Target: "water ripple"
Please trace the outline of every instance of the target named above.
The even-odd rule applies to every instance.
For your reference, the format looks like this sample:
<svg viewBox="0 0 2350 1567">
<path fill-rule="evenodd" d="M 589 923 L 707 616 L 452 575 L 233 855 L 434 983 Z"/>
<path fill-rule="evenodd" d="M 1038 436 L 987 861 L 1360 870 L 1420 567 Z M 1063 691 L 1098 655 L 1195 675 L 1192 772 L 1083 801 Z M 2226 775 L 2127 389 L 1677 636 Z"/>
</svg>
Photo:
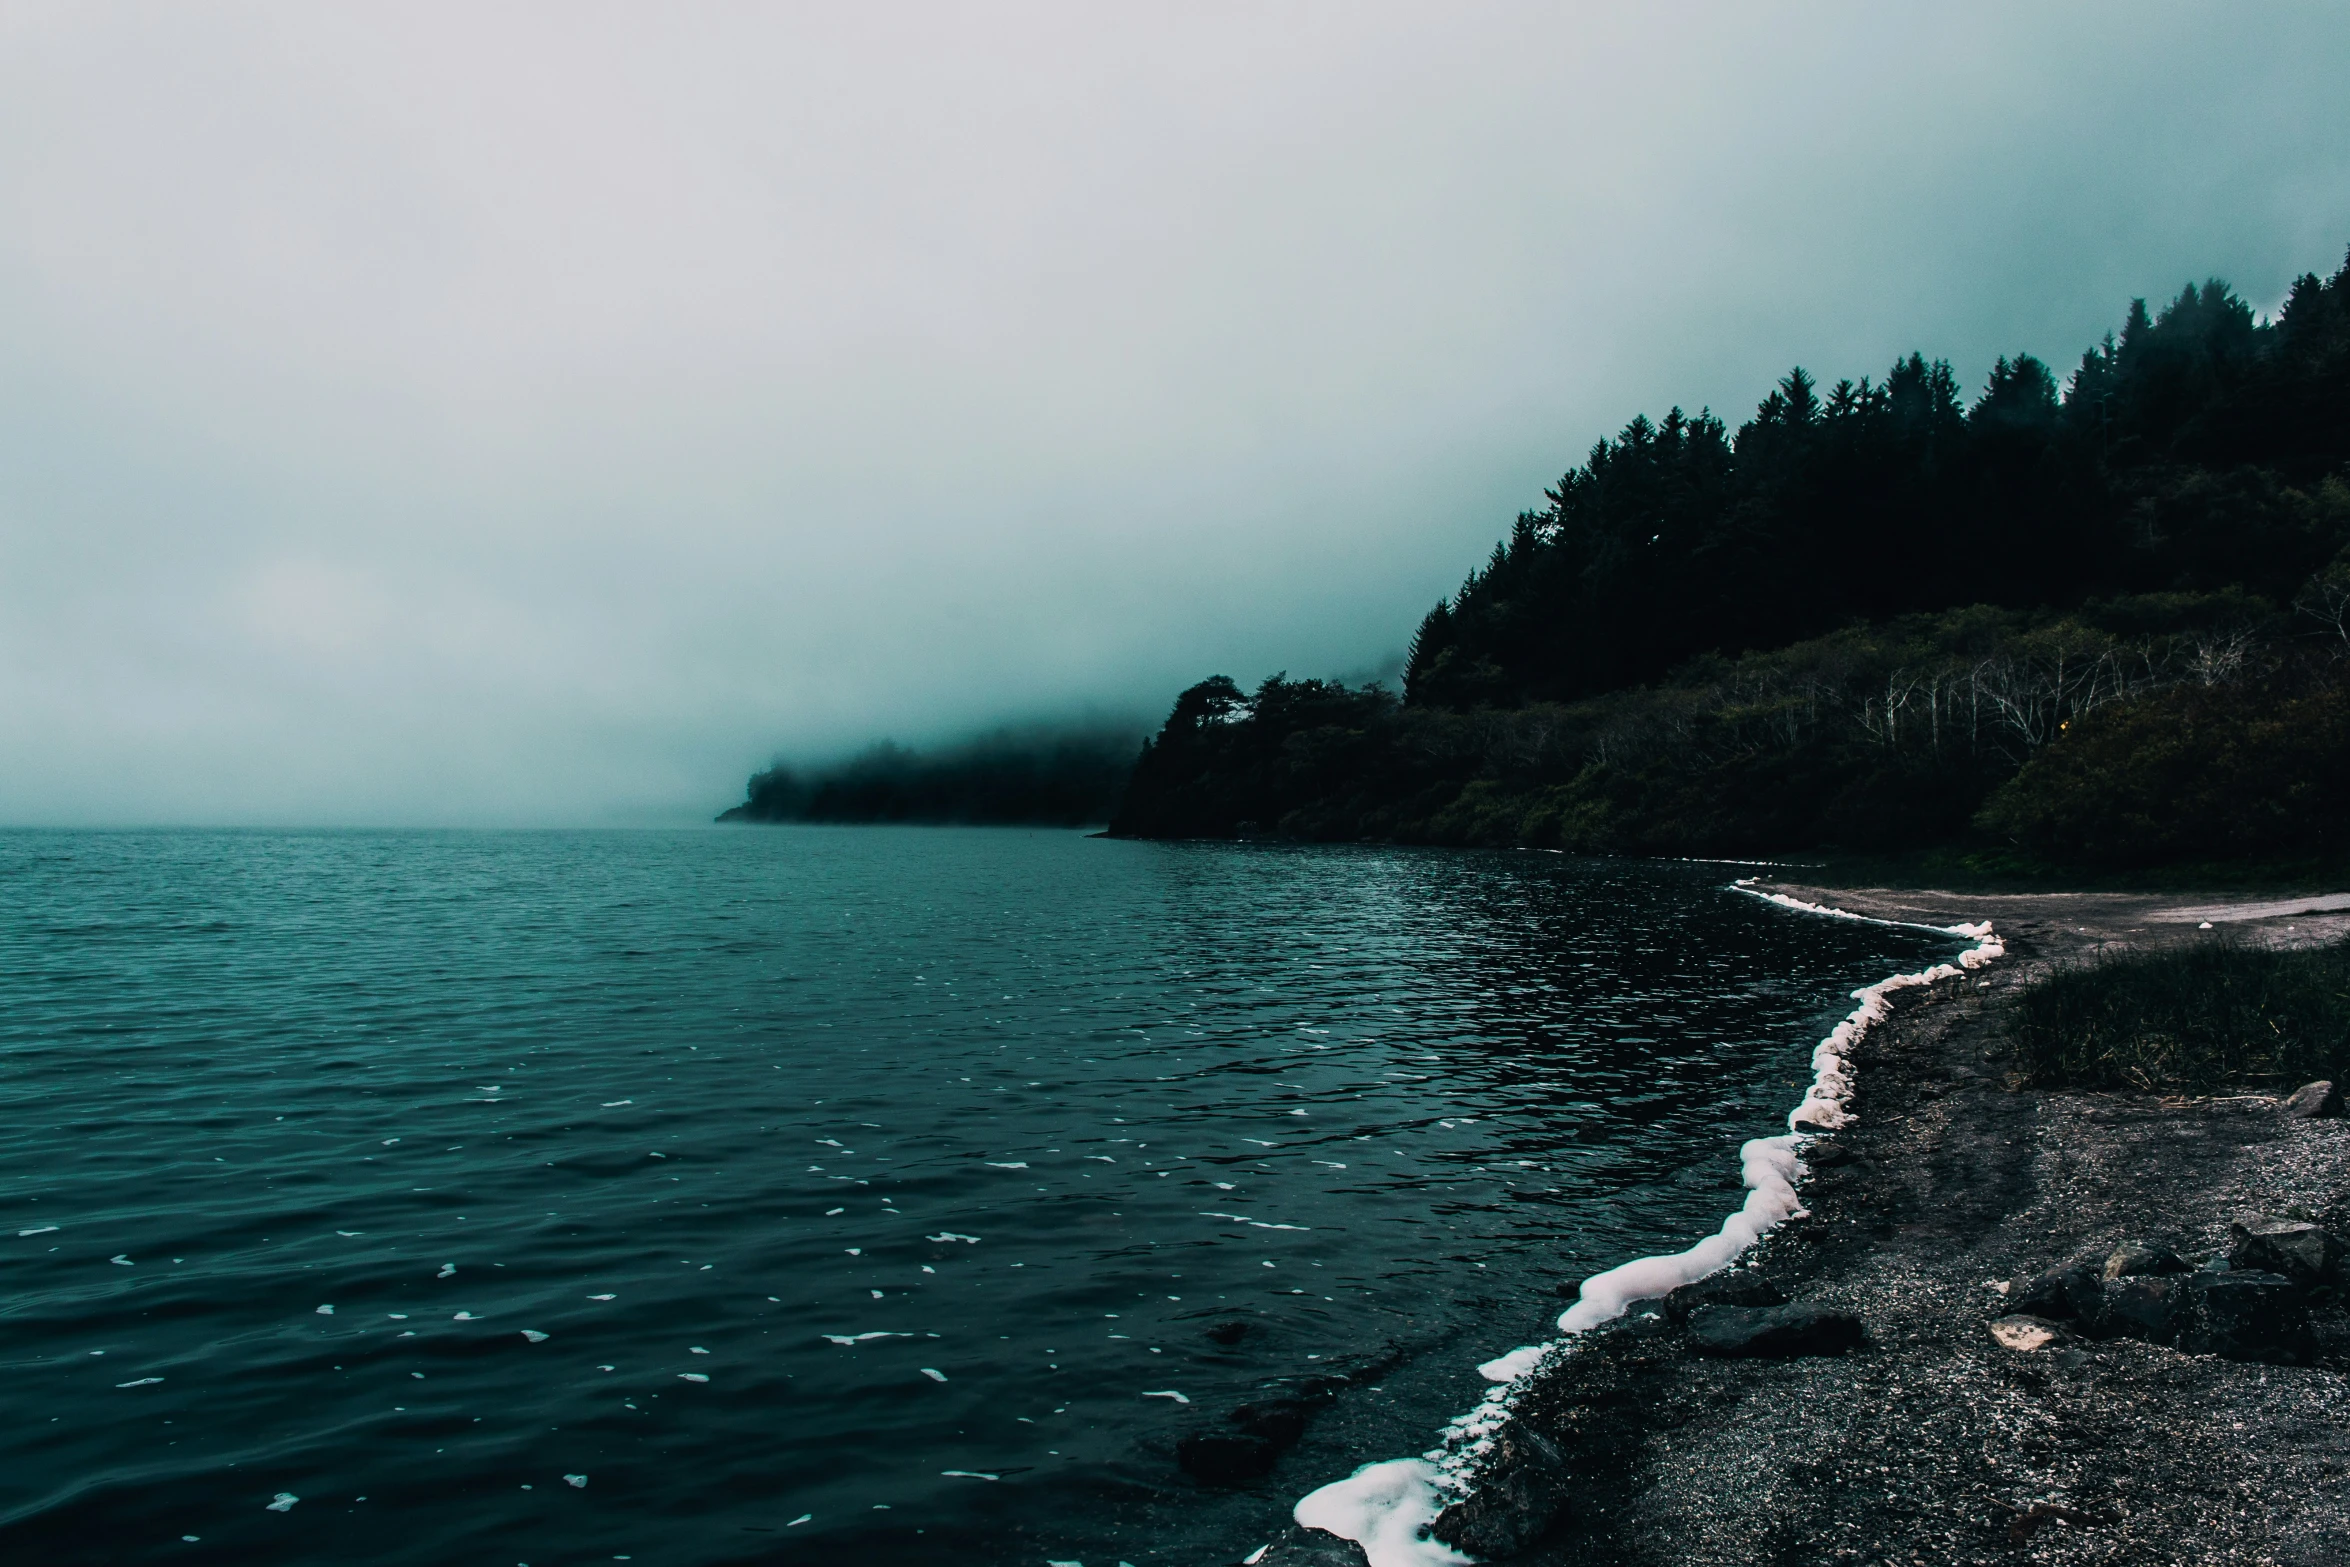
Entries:
<svg viewBox="0 0 2350 1567">
<path fill-rule="evenodd" d="M 1172 1467 L 1171 1440 L 1277 1381 L 1389 1344 L 1404 1356 L 1376 1392 L 1324 1418 L 1300 1464 L 1411 1442 L 1479 1387 L 1473 1367 L 1555 1313 L 1551 1285 L 1712 1226 L 1737 1186 L 1736 1143 L 1773 1122 L 1845 991 L 1933 948 L 1924 936 L 1777 917 L 1697 868 L 1437 851 L 1105 843 L 1052 833 L 800 830 L 686 833 L 0 833 L 0 1061 L 12 1092 L 0 1149 L 7 1422 L 0 1429 L 0 1554 L 39 1562 L 870 1561 L 1209 1558 L 1257 1525 L 1265 1503 L 1196 1491 Z"/>
</svg>

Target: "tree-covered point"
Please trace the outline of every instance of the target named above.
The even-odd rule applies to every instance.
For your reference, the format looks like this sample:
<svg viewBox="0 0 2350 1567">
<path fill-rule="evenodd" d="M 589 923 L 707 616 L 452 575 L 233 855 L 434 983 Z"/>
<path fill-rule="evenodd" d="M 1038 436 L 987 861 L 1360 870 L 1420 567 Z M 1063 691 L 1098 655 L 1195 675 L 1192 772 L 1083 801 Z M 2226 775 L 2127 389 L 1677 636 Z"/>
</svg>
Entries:
<svg viewBox="0 0 2350 1567">
<path fill-rule="evenodd" d="M 1814 847 L 1895 850 L 1968 840 L 2056 864 L 2140 865 L 2191 859 L 2350 851 L 2350 263 L 2328 280 L 2305 275 L 2270 322 L 2217 282 L 2187 289 L 2157 314 L 2140 302 L 2062 383 L 2030 354 L 2001 359 L 1970 405 L 1947 365 L 1910 354 L 1884 377 L 1821 389 L 1796 369 L 1734 433 L 1708 413 L 1636 419 L 1566 476 L 1416 634 L 1402 694 L 1277 676 L 1250 694 L 1222 676 L 1187 690 L 1141 757 L 1112 831 L 1139 836 L 1278 835 L 1551 846 L 1593 852 L 1732 854 Z"/>
<path fill-rule="evenodd" d="M 2120 596 L 2063 612 L 1974 606 L 1856 626 L 1767 652 L 1692 660 L 1659 683 L 1568 701 L 1463 710 L 1408 704 L 1381 690 L 1275 677 L 1250 697 L 1222 678 L 1191 689 L 1144 753 L 1114 831 L 1141 836 L 1280 836 L 1553 847 L 1581 852 L 1730 855 L 1824 846 L 1879 852 L 1954 842 L 1974 832 L 2045 862 L 2123 867 L 2170 859 L 2350 853 L 2350 646 L 2317 618 L 2237 593 Z"/>
<path fill-rule="evenodd" d="M 721 822 L 796 822 L 1083 826 L 1108 823 L 1118 807 L 1141 737 L 1140 725 L 1106 722 L 1063 726 L 1008 727 L 926 753 L 885 742 L 836 763 L 800 769 L 778 762 L 749 780 L 746 801 L 719 816 Z"/>
</svg>

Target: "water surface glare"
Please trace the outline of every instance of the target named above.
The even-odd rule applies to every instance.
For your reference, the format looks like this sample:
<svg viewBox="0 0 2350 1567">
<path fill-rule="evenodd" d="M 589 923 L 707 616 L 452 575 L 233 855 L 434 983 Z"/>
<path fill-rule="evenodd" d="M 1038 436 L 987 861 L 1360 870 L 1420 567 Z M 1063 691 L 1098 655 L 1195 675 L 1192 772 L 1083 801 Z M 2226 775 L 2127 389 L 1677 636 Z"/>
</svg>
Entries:
<svg viewBox="0 0 2350 1567">
<path fill-rule="evenodd" d="M 1295 1496 L 1363 1461 L 1417 1450 L 1481 1393 L 1477 1362 L 1549 1334 L 1558 1282 L 1710 1232 L 1739 1201 L 1736 1144 L 1780 1126 L 1849 990 L 1953 949 L 1933 935 L 1791 915 L 1724 890 L 1734 869 L 1517 853 L 1114 842 L 1046 832 L 810 828 L 662 833 L 0 833 L 1 1267 L 0 1560 L 248 1563 L 1225 1562 L 1254 1547 Z M 1394 1364 L 1348 1390 L 1256 1492 L 1206 1491 L 1176 1470 L 1173 1443 L 1254 1396 L 1382 1353 Z"/>
</svg>

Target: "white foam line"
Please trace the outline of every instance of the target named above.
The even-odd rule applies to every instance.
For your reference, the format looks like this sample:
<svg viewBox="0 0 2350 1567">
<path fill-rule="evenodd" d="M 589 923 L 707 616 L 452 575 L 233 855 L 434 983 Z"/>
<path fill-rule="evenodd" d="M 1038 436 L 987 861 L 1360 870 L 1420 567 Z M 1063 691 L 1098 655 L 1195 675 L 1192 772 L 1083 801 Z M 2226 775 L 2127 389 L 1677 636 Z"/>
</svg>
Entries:
<svg viewBox="0 0 2350 1567">
<path fill-rule="evenodd" d="M 1954 934 L 1978 939 L 1990 935 L 1991 925 L 1988 920 L 1976 925 L 1941 926 L 1925 922 L 1892 919 L 1856 913 L 1831 906 L 1800 900 L 1786 894 L 1762 891 L 1748 878 L 1737 882 L 1729 889 L 1790 910 L 1894 928 L 1916 929 L 1942 934 Z"/>
<path fill-rule="evenodd" d="M 1796 1188 L 1804 1129 L 1849 1125 L 1850 1053 L 1869 1028 L 1887 1015 L 1890 994 L 1969 972 L 2005 955 L 1989 921 L 1944 927 L 1880 919 L 1757 890 L 1742 880 L 1735 889 L 1797 912 L 1961 936 L 1976 943 L 1955 961 L 1888 978 L 1851 993 L 1857 1005 L 1813 1051 L 1814 1079 L 1802 1103 L 1789 1115 L 1789 1134 L 1749 1140 L 1739 1152 L 1748 1198 L 1716 1234 L 1677 1254 L 1636 1259 L 1583 1280 L 1577 1301 L 1558 1320 L 1564 1339 L 1523 1347 L 1480 1365 L 1479 1371 L 1496 1384 L 1477 1407 L 1452 1421 L 1433 1448 L 1418 1458 L 1373 1463 L 1302 1498 L 1292 1511 L 1297 1524 L 1358 1542 L 1372 1567 L 1460 1567 L 1471 1559 L 1429 1537 L 1427 1530 L 1445 1506 L 1468 1493 L 1474 1466 L 1512 1414 L 1516 1396 L 1535 1370 L 1570 1348 L 1574 1337 L 1622 1315 L 1630 1306 L 1722 1270 L 1780 1223 L 1803 1212 Z"/>
</svg>

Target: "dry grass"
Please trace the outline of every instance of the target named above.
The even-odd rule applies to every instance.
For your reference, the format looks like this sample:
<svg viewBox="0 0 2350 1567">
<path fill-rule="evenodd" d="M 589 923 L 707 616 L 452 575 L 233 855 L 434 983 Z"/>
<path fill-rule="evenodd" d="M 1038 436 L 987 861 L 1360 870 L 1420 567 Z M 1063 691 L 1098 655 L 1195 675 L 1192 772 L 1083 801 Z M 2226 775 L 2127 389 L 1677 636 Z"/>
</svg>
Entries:
<svg viewBox="0 0 2350 1567">
<path fill-rule="evenodd" d="M 2258 948 L 2224 936 L 2185 949 L 2094 958 L 2061 970 L 2019 998 L 2009 1030 L 2018 1065 L 2030 1082 L 2042 1086 L 2121 1088 L 2206 1094 L 2249 1089 L 2286 1090 L 2313 1079 L 2350 1077 L 2350 943 L 2292 952 Z"/>
</svg>

